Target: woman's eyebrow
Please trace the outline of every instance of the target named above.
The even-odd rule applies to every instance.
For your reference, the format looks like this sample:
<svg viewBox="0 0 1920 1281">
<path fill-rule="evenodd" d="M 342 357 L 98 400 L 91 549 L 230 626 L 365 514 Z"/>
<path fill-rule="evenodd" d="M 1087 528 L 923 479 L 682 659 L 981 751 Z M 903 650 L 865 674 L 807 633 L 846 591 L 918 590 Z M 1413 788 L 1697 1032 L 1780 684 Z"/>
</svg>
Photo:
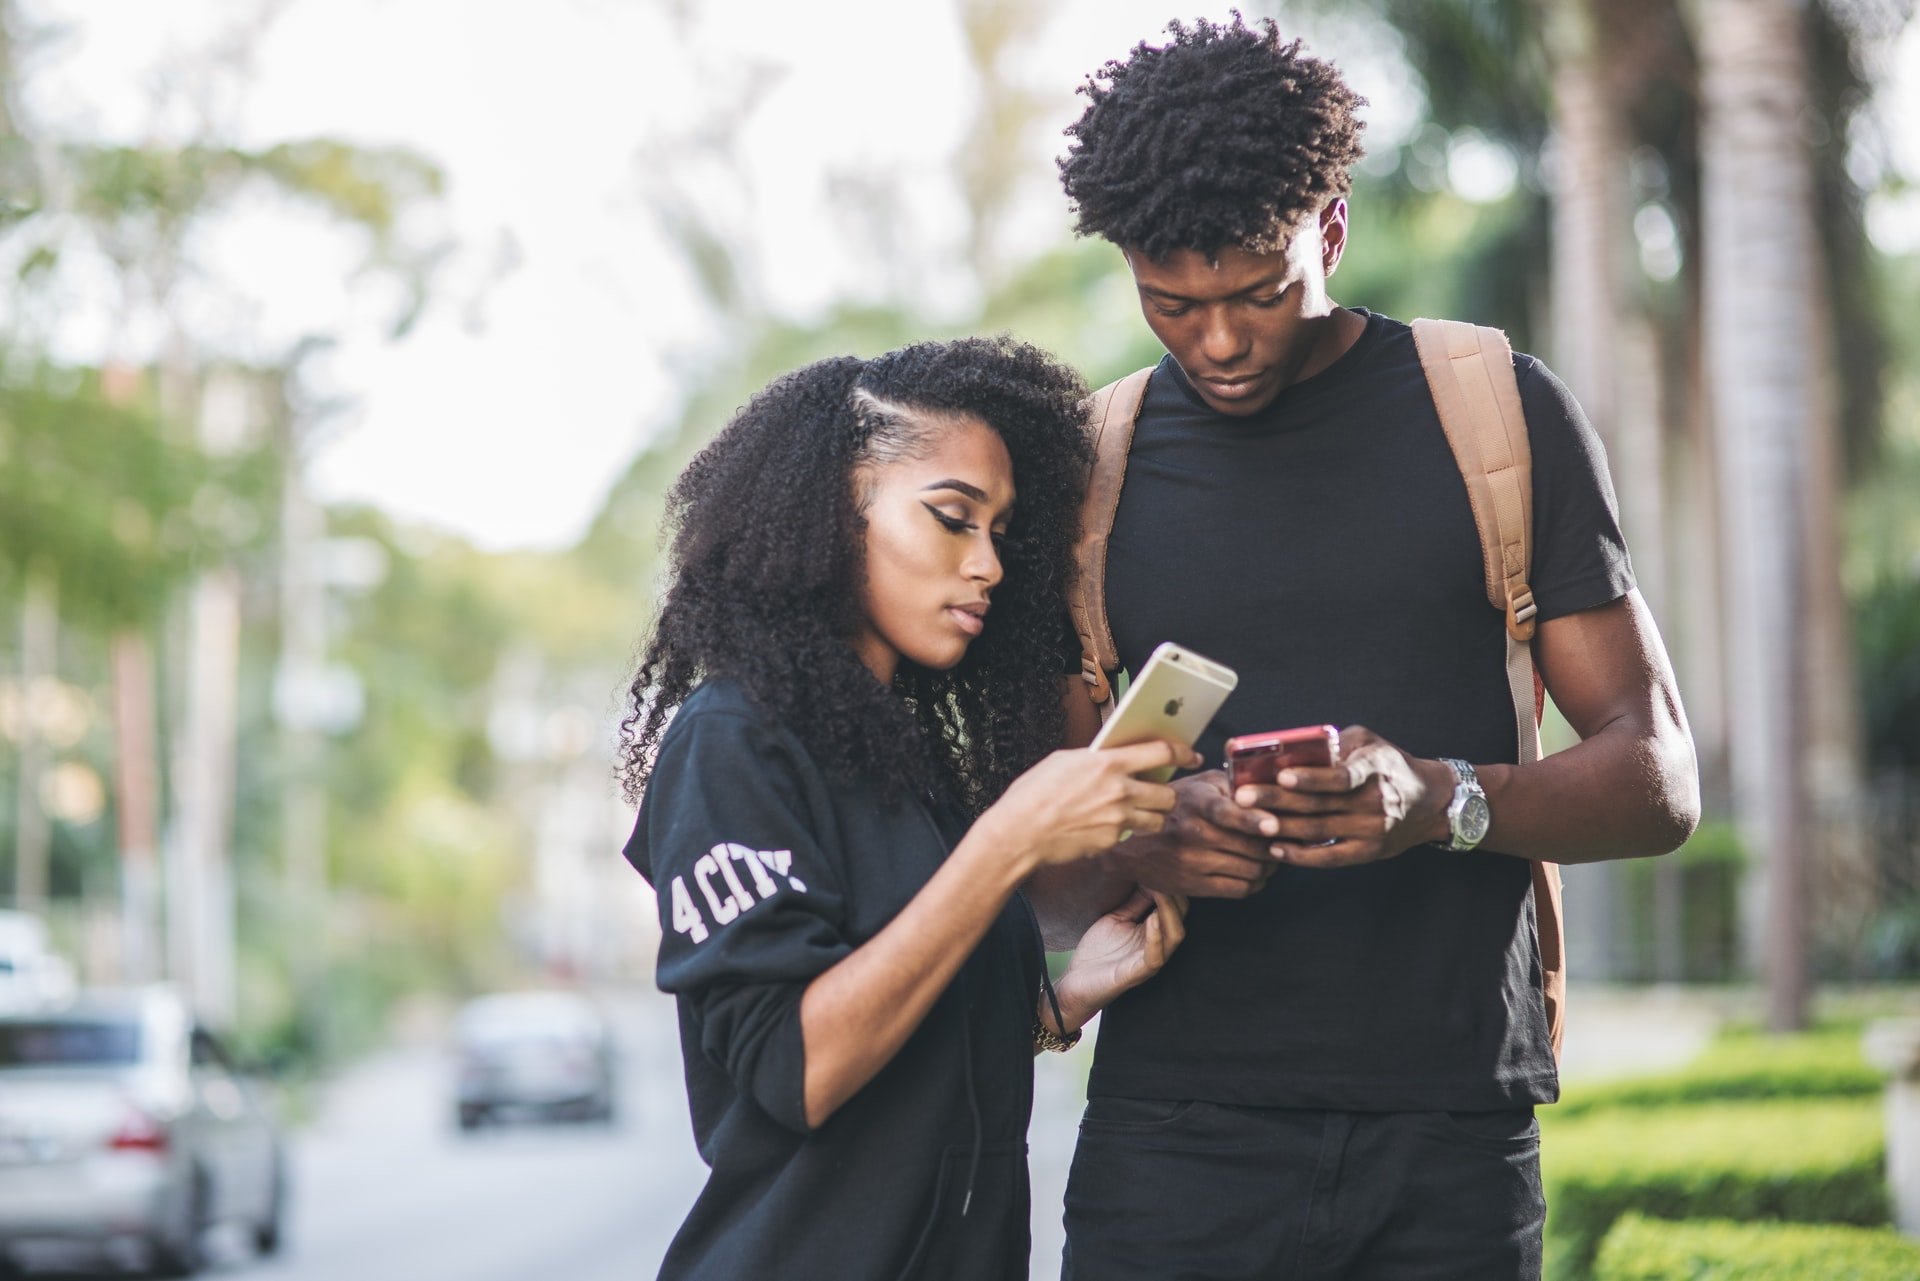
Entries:
<svg viewBox="0 0 1920 1281">
<path fill-rule="evenodd" d="M 922 493 L 945 489 L 955 491 L 977 502 L 987 502 L 987 496 L 984 491 L 973 485 L 957 479 L 947 478 L 923 486 Z"/>
</svg>

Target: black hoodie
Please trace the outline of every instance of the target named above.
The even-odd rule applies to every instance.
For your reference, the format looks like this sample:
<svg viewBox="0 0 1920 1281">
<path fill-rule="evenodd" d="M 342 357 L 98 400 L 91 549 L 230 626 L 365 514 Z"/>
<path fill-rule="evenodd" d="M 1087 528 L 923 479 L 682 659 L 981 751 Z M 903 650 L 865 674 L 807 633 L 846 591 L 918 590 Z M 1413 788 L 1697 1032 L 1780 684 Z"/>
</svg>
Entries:
<svg viewBox="0 0 1920 1281">
<path fill-rule="evenodd" d="M 677 997 L 685 1075 L 697 1145 L 712 1174 L 664 1259 L 661 1278 L 782 1278 L 860 1281 L 1023 1278 L 1028 1274 L 1028 1190 L 1025 1137 L 1032 1103 L 1032 1023 L 1044 956 L 1030 909 L 1016 895 L 896 1057 L 817 1130 L 805 1123 L 800 1002 L 807 983 L 884 928 L 931 877 L 964 829 L 917 803 L 882 804 L 873 788 L 828 780 L 793 734 L 755 709 L 737 686 L 721 680 L 695 690 L 664 735 L 627 856 L 657 892 L 663 930 L 657 984 Z"/>
</svg>

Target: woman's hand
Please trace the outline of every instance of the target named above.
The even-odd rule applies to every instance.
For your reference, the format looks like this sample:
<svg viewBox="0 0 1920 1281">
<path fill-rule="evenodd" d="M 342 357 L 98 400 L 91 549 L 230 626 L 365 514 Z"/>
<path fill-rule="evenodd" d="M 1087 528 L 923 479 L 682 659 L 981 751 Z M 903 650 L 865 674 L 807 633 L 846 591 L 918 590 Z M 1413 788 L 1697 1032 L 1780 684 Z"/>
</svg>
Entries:
<svg viewBox="0 0 1920 1281">
<path fill-rule="evenodd" d="M 1130 834 L 1159 832 L 1176 801 L 1173 787 L 1133 777 L 1170 766 L 1197 766 L 1198 754 L 1162 740 L 1115 748 L 1055 751 L 1015 780 L 1004 795 L 979 818 L 974 830 L 1004 847 L 1024 851 L 1036 867 L 1068 862 L 1107 850 Z"/>
<path fill-rule="evenodd" d="M 1118 996 L 1158 972 L 1184 939 L 1185 897 L 1137 889 L 1127 901 L 1095 921 L 1079 942 L 1069 968 L 1054 987 L 1067 1026 L 1058 1031 L 1069 1035 Z M 1049 1027 L 1053 1025 L 1053 1014 L 1042 1002 L 1042 1017 Z"/>
</svg>

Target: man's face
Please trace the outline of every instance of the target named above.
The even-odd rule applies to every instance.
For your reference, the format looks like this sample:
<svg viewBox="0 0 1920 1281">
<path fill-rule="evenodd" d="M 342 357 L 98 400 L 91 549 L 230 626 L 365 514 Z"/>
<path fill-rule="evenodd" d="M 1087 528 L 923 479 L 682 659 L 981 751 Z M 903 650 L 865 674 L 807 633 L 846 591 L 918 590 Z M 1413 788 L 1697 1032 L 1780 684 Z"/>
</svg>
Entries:
<svg viewBox="0 0 1920 1281">
<path fill-rule="evenodd" d="M 1307 220 L 1281 250 L 1256 254 L 1230 246 L 1210 259 L 1197 251 L 1181 250 L 1156 261 L 1136 251 L 1126 252 L 1148 325 L 1174 358 L 1207 405 L 1224 415 L 1249 416 L 1267 408 L 1298 376 L 1325 330 L 1315 323 L 1333 310 L 1325 286 L 1343 251 L 1346 227 L 1346 202 L 1334 200 L 1318 218 Z"/>
</svg>

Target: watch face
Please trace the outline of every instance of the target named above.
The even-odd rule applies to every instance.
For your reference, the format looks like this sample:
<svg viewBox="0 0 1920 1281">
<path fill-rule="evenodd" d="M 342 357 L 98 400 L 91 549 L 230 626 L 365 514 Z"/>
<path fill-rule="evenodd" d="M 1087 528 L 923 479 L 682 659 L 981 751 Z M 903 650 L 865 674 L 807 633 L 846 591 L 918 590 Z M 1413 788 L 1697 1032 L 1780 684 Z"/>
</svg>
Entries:
<svg viewBox="0 0 1920 1281">
<path fill-rule="evenodd" d="M 1490 810 L 1484 795 L 1470 794 L 1464 799 L 1453 825 L 1456 842 L 1465 847 L 1477 846 L 1485 837 L 1490 827 Z"/>
</svg>

